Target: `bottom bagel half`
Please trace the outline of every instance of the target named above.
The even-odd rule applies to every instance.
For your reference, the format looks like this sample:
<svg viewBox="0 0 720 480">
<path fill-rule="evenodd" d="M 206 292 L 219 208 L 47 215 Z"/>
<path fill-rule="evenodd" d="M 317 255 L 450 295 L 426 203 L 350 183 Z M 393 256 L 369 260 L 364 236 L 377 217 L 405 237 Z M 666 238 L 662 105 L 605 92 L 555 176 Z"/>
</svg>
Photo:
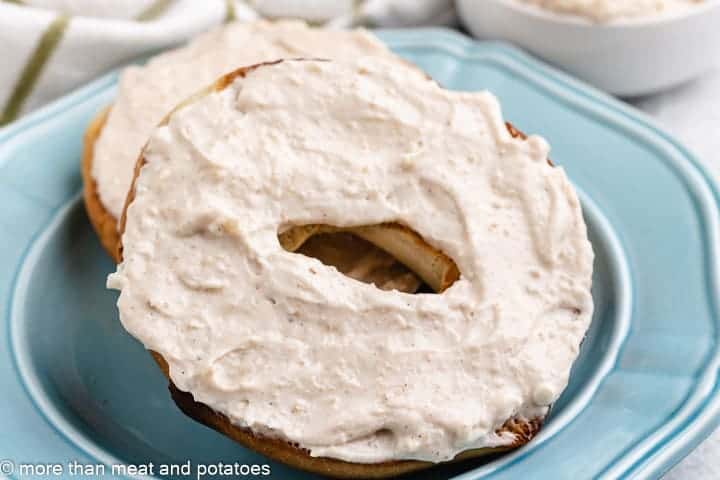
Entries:
<svg viewBox="0 0 720 480">
<path fill-rule="evenodd" d="M 170 393 L 177 406 L 189 417 L 231 438 L 242 445 L 279 462 L 307 471 L 339 478 L 387 478 L 431 467 L 436 464 L 427 461 L 405 460 L 396 460 L 377 463 L 355 463 L 331 458 L 311 456 L 308 450 L 282 439 L 264 436 L 232 423 L 229 418 L 206 405 L 195 401 L 191 393 L 179 390 L 170 379 L 168 364 L 160 354 L 151 352 L 154 359 L 168 380 Z M 92 146 L 103 125 L 105 112 L 101 112 L 86 131 L 83 165 L 83 175 L 85 182 L 85 201 L 91 221 L 105 249 L 118 261 L 122 260 L 121 235 L 124 229 L 127 206 L 134 200 L 134 183 L 128 195 L 118 232 L 116 220 L 103 207 L 97 196 L 96 186 L 90 174 L 92 163 Z M 530 441 L 540 430 L 544 418 L 509 418 L 495 433 L 513 436 L 513 442 L 503 446 L 467 450 L 457 455 L 452 462 L 500 453 L 520 447 Z M 178 108 L 214 91 L 222 90 L 235 79 L 256 68 L 277 63 L 273 62 L 239 69 L 223 77 L 209 88 L 181 104 Z M 523 134 L 507 123 L 508 130 L 514 137 L 525 138 Z M 145 161 L 141 154 L 135 169 L 136 179 Z"/>
</svg>

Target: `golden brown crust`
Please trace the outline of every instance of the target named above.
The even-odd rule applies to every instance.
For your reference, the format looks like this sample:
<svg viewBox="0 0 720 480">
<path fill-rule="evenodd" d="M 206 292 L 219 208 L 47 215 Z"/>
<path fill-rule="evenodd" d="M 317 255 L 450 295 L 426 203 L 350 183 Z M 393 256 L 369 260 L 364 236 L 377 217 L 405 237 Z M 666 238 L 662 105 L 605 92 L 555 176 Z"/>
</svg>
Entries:
<svg viewBox="0 0 720 480">
<path fill-rule="evenodd" d="M 194 401 L 192 394 L 178 390 L 170 379 L 168 363 L 158 352 L 151 352 L 154 359 L 168 380 L 172 398 L 180 409 L 191 418 L 231 438 L 239 443 L 272 459 L 300 469 L 340 478 L 386 478 L 434 466 L 429 462 L 411 460 L 391 461 L 371 464 L 353 463 L 336 459 L 310 456 L 308 451 L 286 441 L 256 434 L 249 430 L 232 424 L 228 418 L 204 404 Z M 92 139 L 96 138 L 104 120 L 104 115 L 95 119 L 88 129 L 85 140 L 85 154 L 83 158 L 83 177 L 85 181 L 85 200 L 91 220 L 106 249 L 117 262 L 122 260 L 121 235 L 125 227 L 127 206 L 133 201 L 135 193 L 135 181 L 145 160 L 141 153 L 135 166 L 133 182 L 127 197 L 118 231 L 114 219 L 102 206 L 97 195 L 94 181 L 90 175 L 90 168 L 92 160 Z M 541 428 L 542 418 L 528 419 L 510 418 L 496 433 L 513 433 L 515 440 L 511 445 L 494 448 L 484 448 L 465 451 L 456 456 L 453 461 L 468 459 L 506 451 L 523 445 L 532 439 Z M 213 85 L 180 104 L 176 109 L 210 92 L 222 90 L 238 77 L 243 77 L 249 72 L 264 65 L 272 65 L 282 61 L 276 61 L 244 67 L 222 77 Z M 513 136 L 523 136 L 509 124 L 508 129 Z M 111 220 L 114 235 L 109 234 L 105 223 Z M 171 111 L 161 123 L 166 123 Z"/>
<path fill-rule="evenodd" d="M 83 183 L 83 196 L 86 209 L 90 222 L 96 232 L 103 247 L 117 264 L 120 260 L 118 249 L 120 238 L 117 228 L 117 220 L 105 207 L 99 197 L 96 182 L 92 175 L 92 168 L 95 144 L 105 123 L 110 107 L 106 107 L 97 114 L 86 129 L 83 139 L 83 150 L 81 168 Z"/>
</svg>

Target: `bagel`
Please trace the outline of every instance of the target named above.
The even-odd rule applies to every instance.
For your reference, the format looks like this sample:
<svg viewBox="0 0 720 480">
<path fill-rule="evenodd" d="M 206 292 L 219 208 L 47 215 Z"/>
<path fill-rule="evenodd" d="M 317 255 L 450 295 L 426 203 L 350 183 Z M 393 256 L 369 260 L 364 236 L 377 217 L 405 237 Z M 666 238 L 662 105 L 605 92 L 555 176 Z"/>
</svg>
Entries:
<svg viewBox="0 0 720 480">
<path fill-rule="evenodd" d="M 424 468 L 437 462 L 472 457 L 515 448 L 529 441 L 538 431 L 550 406 L 564 388 L 571 366 L 592 316 L 590 289 L 593 256 L 577 198 L 561 170 L 547 165 L 547 145 L 537 137 L 527 139 L 511 126 L 503 124 L 494 99 L 488 94 L 470 94 L 444 91 L 425 78 L 399 69 L 379 59 L 364 59 L 349 65 L 315 61 L 279 61 L 242 68 L 220 78 L 211 86 L 184 101 L 164 119 L 139 157 L 121 220 L 122 244 L 119 250 L 123 262 L 108 280 L 108 287 L 122 290 L 118 304 L 124 327 L 146 345 L 169 380 L 174 400 L 186 414 L 267 456 L 302 469 L 344 478 L 381 478 Z M 408 145 L 396 145 L 408 130 L 416 127 L 447 148 L 446 159 L 454 180 L 473 179 L 472 171 L 488 174 L 487 199 L 467 188 L 460 197 L 431 193 L 418 197 L 414 190 L 396 200 L 407 212 L 393 221 L 368 209 L 354 208 L 360 224 L 313 223 L 279 226 L 277 248 L 296 249 L 314 235 L 328 231 L 352 232 L 401 257 L 436 291 L 445 291 L 439 301 L 425 297 L 412 301 L 398 292 L 382 294 L 344 282 L 329 270 L 323 270 L 318 281 L 330 280 L 337 282 L 337 296 L 359 291 L 368 298 L 390 302 L 408 301 L 417 306 L 400 323 L 418 321 L 417 313 L 440 319 L 424 302 L 439 308 L 449 302 L 456 302 L 445 322 L 472 322 L 471 338 L 458 338 L 459 345 L 445 352 L 453 358 L 457 351 L 470 352 L 474 370 L 464 381 L 477 382 L 487 374 L 500 391 L 490 396 L 481 382 L 473 391 L 475 404 L 487 405 L 492 419 L 489 424 L 466 424 L 463 416 L 445 406 L 411 404 L 420 411 L 441 409 L 444 415 L 417 418 L 418 422 L 443 431 L 423 430 L 437 443 L 438 452 L 423 451 L 425 439 L 411 441 L 392 423 L 370 431 L 369 437 L 352 437 L 349 441 L 316 445 L 295 430 L 289 435 L 276 426 L 253 422 L 233 414 L 235 404 L 245 408 L 250 404 L 233 400 L 232 392 L 241 387 L 212 364 L 200 373 L 201 359 L 193 359 L 181 352 L 188 339 L 166 328 L 187 328 L 184 324 L 173 323 L 189 315 L 187 305 L 175 308 L 171 295 L 144 288 L 162 279 L 174 283 L 166 274 L 184 275 L 167 265 L 196 265 L 196 261 L 179 256 L 180 252 L 203 251 L 198 258 L 207 258 L 216 246 L 218 253 L 236 252 L 253 235 L 229 213 L 222 213 L 221 223 L 194 209 L 196 199 L 206 206 L 206 198 L 192 197 L 175 210 L 176 203 L 153 203 L 171 191 L 173 202 L 183 201 L 177 187 L 212 196 L 227 189 L 237 181 L 244 183 L 244 164 L 234 163 L 239 152 L 245 152 L 245 146 L 236 142 L 226 128 L 248 141 L 231 122 L 262 118 L 263 112 L 293 115 L 300 123 L 309 119 L 329 128 L 335 120 L 342 128 L 332 132 L 345 140 L 357 122 L 368 121 L 367 128 L 375 128 L 373 121 L 386 115 L 398 126 L 398 138 L 385 136 L 376 142 L 391 151 Z M 492 245 L 513 244 L 518 251 L 500 251 L 480 256 L 495 267 L 488 273 L 479 268 L 476 249 L 484 246 L 478 236 L 467 233 L 469 221 L 489 227 L 484 235 L 494 238 Z M 295 110 L 282 101 L 301 97 L 293 84 L 310 76 L 316 84 L 305 109 Z M 449 107 L 448 118 L 437 132 L 441 120 L 419 119 L 412 114 L 435 105 Z M 257 263 L 250 264 L 252 272 L 273 283 L 279 266 L 265 266 L 266 259 L 259 253 Z M 380 203 L 371 201 L 375 194 L 390 195 L 383 185 L 356 184 L 358 200 L 367 194 L 370 204 L 380 208 Z M 201 285 L 191 285 L 190 290 L 199 289 L 198 302 L 210 291 L 223 291 L 226 287 L 203 275 Z M 515 296 L 528 302 L 527 308 L 535 312 L 531 322 L 521 315 L 508 315 L 504 308 L 513 309 Z M 345 176 L 335 169 L 324 187 L 331 187 L 328 195 L 346 191 Z M 288 200 L 280 205 L 297 213 L 318 208 L 310 198 L 298 198 L 299 206 Z M 326 173 L 308 166 L 292 172 L 311 182 Z M 503 351 L 496 351 L 493 342 L 476 345 L 483 339 L 473 337 L 483 331 L 488 335 L 496 331 Z M 180 180 L 194 169 L 194 161 L 213 164 L 190 182 Z M 270 80 L 275 80 L 271 97 L 252 96 L 252 91 Z M 481 217 L 461 215 L 464 207 L 507 222 L 503 227 Z M 398 441 L 399 457 L 383 458 L 385 441 Z M 417 164 L 387 156 L 393 167 L 417 172 Z M 206 376 L 221 375 L 211 381 L 230 392 L 226 395 L 205 389 Z M 252 316 L 261 317 L 261 307 L 269 315 L 278 301 L 270 297 Z M 358 162 L 351 166 L 370 175 L 369 168 L 391 168 L 378 162 L 365 166 Z M 434 232 L 429 238 L 418 234 L 408 225 L 417 223 Z M 467 232 L 463 241 L 443 240 L 436 235 Z M 291 131 L 260 130 L 262 138 L 276 138 Z M 289 267 L 315 265 L 293 257 L 277 257 L 289 261 Z M 209 143 L 191 133 L 211 126 Z M 486 291 L 496 292 L 498 304 L 486 304 L 482 298 Z M 358 82 L 370 82 L 367 98 L 357 93 Z M 515 265 L 526 268 L 530 279 L 511 274 Z M 328 119 L 312 109 L 338 107 Z M 248 165 L 248 175 L 259 174 L 265 163 Z M 347 417 L 333 410 L 333 418 L 356 418 L 361 414 L 351 410 Z M 493 328 L 476 319 L 486 309 Z M 417 214 L 424 207 L 429 215 L 437 214 L 432 223 Z M 382 98 L 373 96 L 386 80 L 389 84 Z M 252 377 L 247 363 L 230 363 Z M 329 432 L 349 427 L 342 422 L 328 426 Z M 192 147 L 173 140 L 180 131 Z M 464 383 L 451 378 L 449 388 L 465 388 Z M 265 412 L 270 419 L 280 412 L 279 406 Z M 439 181 L 437 189 L 452 188 L 448 180 Z M 443 325 L 434 323 L 432 333 L 445 332 Z M 546 280 L 545 291 L 540 291 L 534 281 Z M 321 308 L 330 306 L 319 303 L 315 314 L 325 318 Z M 416 100 L 415 110 L 399 100 Z M 262 158 L 267 161 L 283 158 L 276 153 Z M 344 104 L 347 99 L 357 103 L 357 111 Z M 340 212 L 330 209 L 332 219 L 341 220 Z M 482 203 L 490 197 L 496 200 L 490 208 Z M 414 172 L 410 183 L 426 177 Z M 325 198 L 325 190 L 307 192 Z M 501 287 L 513 289 L 507 300 Z M 196 115 L 199 123 L 182 124 Z M 446 210 L 452 206 L 455 199 L 456 216 Z M 478 418 L 485 418 L 486 411 L 474 411 Z M 329 101 L 318 95 L 320 90 L 328 93 Z M 533 335 L 521 336 L 525 325 Z M 489 208 L 505 211 L 504 216 L 491 212 Z M 336 197 L 345 208 L 354 205 Z M 191 238 L 208 248 L 199 250 Z M 271 190 L 275 183 L 258 183 Z M 433 168 L 424 156 L 422 166 Z M 324 139 L 335 138 L 322 129 Z M 467 131 L 469 127 L 482 127 L 481 131 Z M 312 153 L 300 157 L 312 162 Z M 330 153 L 346 160 L 338 150 Z M 411 429 L 420 426 L 410 423 L 403 425 Z M 340 308 L 344 315 L 356 311 Z M 469 176 L 457 176 L 467 168 Z M 515 224 L 521 218 L 530 225 Z M 204 334 L 213 332 L 197 325 Z M 303 132 L 320 133 L 311 127 Z M 490 164 L 488 172 L 478 166 Z M 262 244 L 276 254 L 271 244 Z M 470 401 L 455 396 L 452 401 Z M 243 201 L 254 198 L 249 192 Z M 365 154 L 364 162 L 374 160 Z M 287 177 L 288 171 L 275 172 Z M 518 288 L 508 280 L 518 281 Z M 479 360 L 495 364 L 490 367 Z M 504 264 L 507 271 L 497 268 Z"/>
</svg>

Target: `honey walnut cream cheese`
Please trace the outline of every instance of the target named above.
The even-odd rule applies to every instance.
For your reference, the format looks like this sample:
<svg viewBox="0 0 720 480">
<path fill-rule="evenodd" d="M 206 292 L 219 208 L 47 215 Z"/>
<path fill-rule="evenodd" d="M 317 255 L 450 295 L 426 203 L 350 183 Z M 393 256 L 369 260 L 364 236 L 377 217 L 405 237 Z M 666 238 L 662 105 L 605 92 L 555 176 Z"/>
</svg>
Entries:
<svg viewBox="0 0 720 480">
<path fill-rule="evenodd" d="M 605 23 L 620 20 L 642 18 L 663 15 L 670 15 L 680 13 L 704 2 L 704 0 L 518 0 L 536 6 L 563 14 L 575 15 L 587 18 L 592 21 Z"/>
<path fill-rule="evenodd" d="M 394 459 L 447 460 L 468 449 L 513 444 L 512 433 L 495 433 L 509 418 L 541 418 L 563 390 L 592 315 L 591 281 L 593 254 L 577 197 L 562 169 L 546 163 L 549 147 L 542 138 L 514 139 L 504 126 L 497 100 L 489 93 L 446 92 L 419 72 L 382 59 L 366 57 L 350 63 L 291 60 L 250 70 L 221 90 L 201 96 L 173 113 L 150 137 L 127 211 L 123 237 L 124 261 L 108 279 L 108 287 L 122 290 L 118 303 L 122 323 L 129 332 L 167 361 L 173 384 L 231 421 L 260 435 L 283 439 L 309 450 L 310 454 L 366 464 Z M 353 280 L 315 259 L 283 250 L 277 235 L 295 225 L 322 224 L 344 227 L 385 223 L 403 223 L 455 261 L 462 276 L 441 294 L 403 294 Z"/>
</svg>

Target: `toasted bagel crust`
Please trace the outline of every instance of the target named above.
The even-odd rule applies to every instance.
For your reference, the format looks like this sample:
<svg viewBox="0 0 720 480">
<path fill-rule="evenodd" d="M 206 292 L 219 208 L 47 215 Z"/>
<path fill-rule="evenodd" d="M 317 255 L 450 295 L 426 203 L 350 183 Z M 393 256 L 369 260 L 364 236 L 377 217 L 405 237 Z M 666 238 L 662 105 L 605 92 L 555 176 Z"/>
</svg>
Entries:
<svg viewBox="0 0 720 480">
<path fill-rule="evenodd" d="M 239 443 L 272 459 L 303 470 L 339 478 L 387 478 L 434 466 L 430 461 L 402 460 L 367 464 L 349 462 L 337 459 L 311 456 L 307 450 L 283 440 L 260 435 L 231 423 L 227 417 L 204 404 L 195 401 L 191 393 L 179 391 L 170 378 L 168 364 L 159 353 L 151 351 L 152 356 L 169 382 L 170 393 L 177 406 L 189 417 L 231 438 Z M 122 246 L 121 239 L 125 226 L 128 205 L 132 204 L 135 194 L 135 183 L 146 158 L 141 154 L 135 165 L 133 182 L 127 197 L 119 225 L 101 204 L 96 192 L 96 185 L 90 174 L 92 162 L 93 143 L 102 127 L 107 110 L 99 113 L 89 126 L 86 133 L 83 160 L 83 177 L 85 184 L 85 202 L 89 217 L 104 247 L 117 262 L 122 261 Z M 497 431 L 498 435 L 505 433 L 514 435 L 513 443 L 504 447 L 472 449 L 461 453 L 451 461 L 457 461 L 512 450 L 529 442 L 539 431 L 543 422 L 542 418 L 526 419 L 510 418 Z M 165 124 L 174 111 L 207 94 L 224 89 L 236 79 L 259 67 L 278 64 L 281 60 L 243 67 L 220 78 L 212 85 L 183 102 L 167 115 L 160 125 Z M 507 123 L 508 131 L 515 137 L 525 138 L 523 134 Z"/>
<path fill-rule="evenodd" d="M 92 167 L 94 155 L 94 145 L 102 130 L 111 107 L 109 105 L 97 113 L 88 126 L 83 137 L 83 150 L 81 164 L 81 170 L 83 182 L 83 198 L 88 217 L 103 247 L 116 263 L 121 262 L 118 250 L 120 242 L 117 219 L 105 208 L 98 195 L 97 184 L 92 175 Z"/>
</svg>

